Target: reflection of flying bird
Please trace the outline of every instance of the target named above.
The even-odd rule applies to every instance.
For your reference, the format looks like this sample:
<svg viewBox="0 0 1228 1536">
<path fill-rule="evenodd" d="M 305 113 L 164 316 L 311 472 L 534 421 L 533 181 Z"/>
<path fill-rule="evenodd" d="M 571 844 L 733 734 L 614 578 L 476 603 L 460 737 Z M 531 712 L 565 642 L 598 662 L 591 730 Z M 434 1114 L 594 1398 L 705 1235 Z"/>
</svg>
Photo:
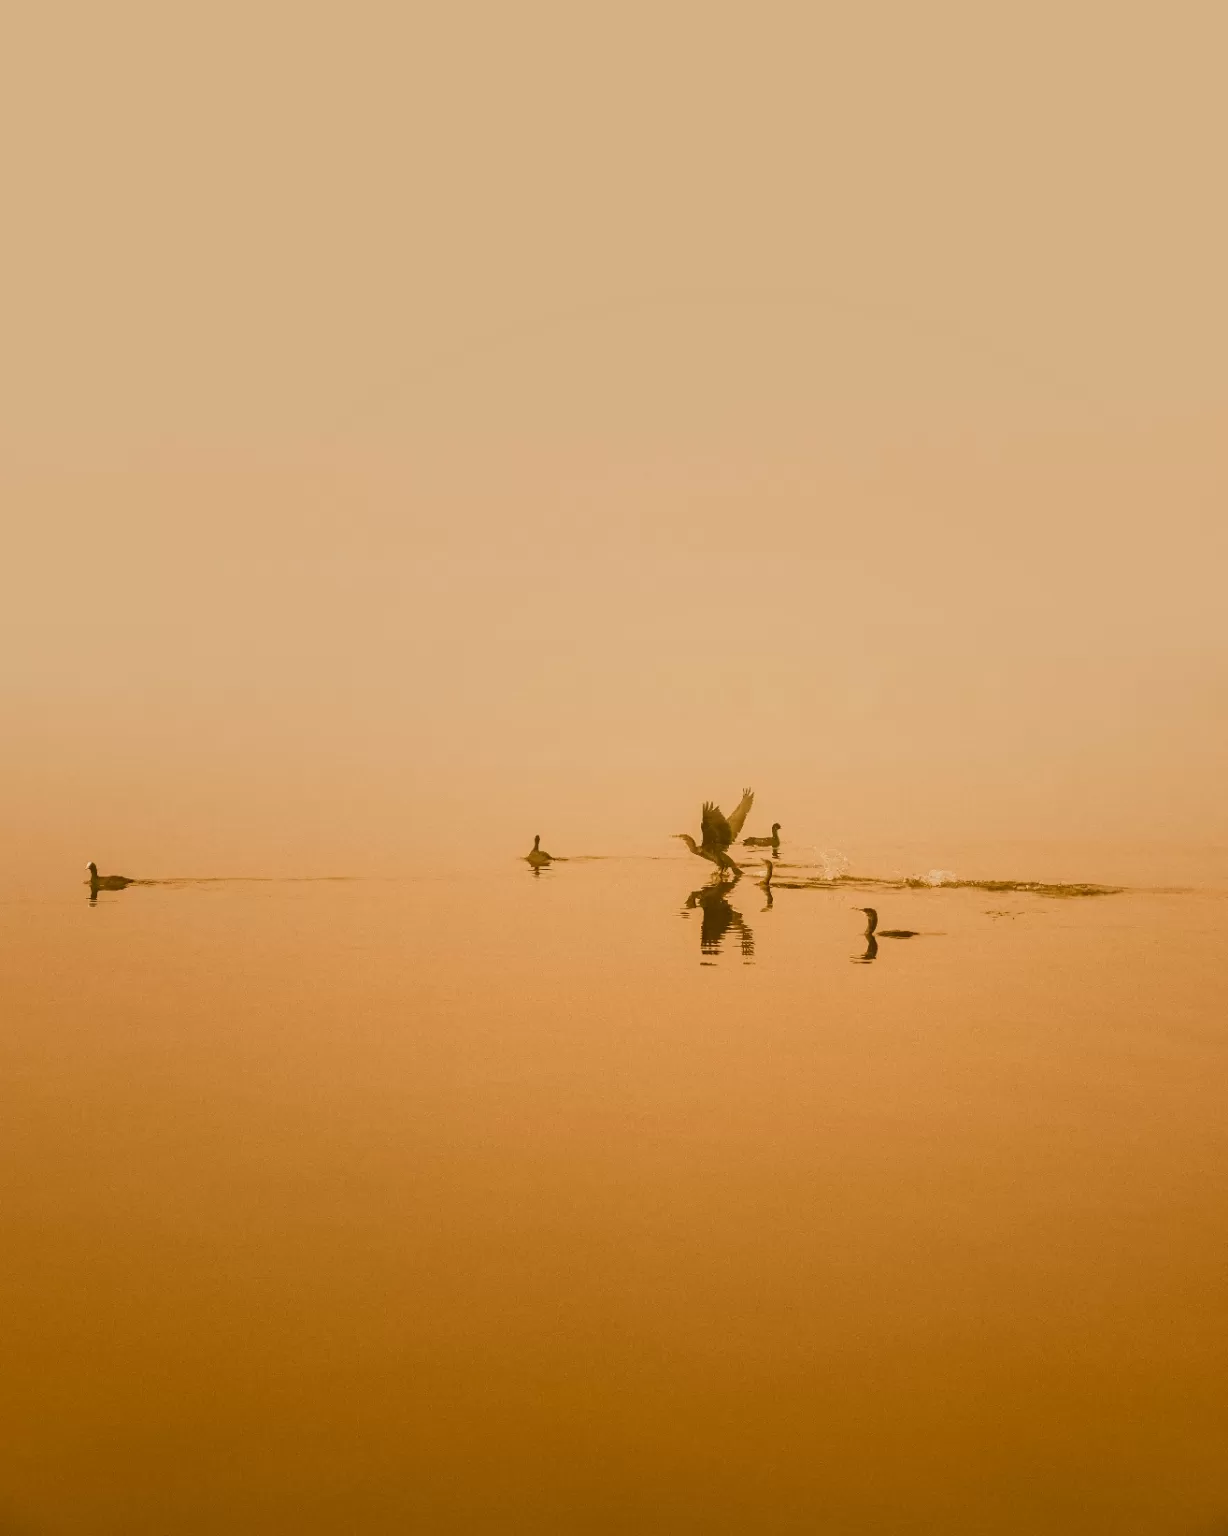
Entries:
<svg viewBox="0 0 1228 1536">
<path fill-rule="evenodd" d="M 111 891 L 122 890 L 134 882 L 131 878 L 120 875 L 110 875 L 100 876 L 95 863 L 91 861 L 87 866 L 89 873 L 89 884 L 93 893 L 102 890 Z"/>
<path fill-rule="evenodd" d="M 552 863 L 552 856 L 540 848 L 540 834 L 535 836 L 532 850 L 525 856 L 527 861 L 536 869 Z"/>
<path fill-rule="evenodd" d="M 748 837 L 743 840 L 743 846 L 771 847 L 778 850 L 780 842 L 780 823 L 773 823 L 770 837 Z"/>
<path fill-rule="evenodd" d="M 753 801 L 753 791 L 747 788 L 734 812 L 727 819 L 717 806 L 710 802 L 705 802 L 702 809 L 701 826 L 701 842 L 697 845 L 689 834 L 674 834 L 686 843 L 691 852 L 714 863 L 722 874 L 727 870 L 733 870 L 736 876 L 740 876 L 741 870 L 728 855 L 728 849 L 740 832 Z"/>
<path fill-rule="evenodd" d="M 702 910 L 701 951 L 703 955 L 716 955 L 720 953 L 722 941 L 731 927 L 738 932 L 742 957 L 749 959 L 754 956 L 754 935 L 740 913 L 729 904 L 726 893 L 731 887 L 723 882 L 712 882 L 688 896 L 685 906 L 688 911 L 698 906 Z"/>
<path fill-rule="evenodd" d="M 867 917 L 867 925 L 864 936 L 869 940 L 876 938 L 889 938 L 904 939 L 920 935 L 919 931 L 898 929 L 884 930 L 878 930 L 878 915 L 876 909 L 869 907 L 852 909 L 864 912 Z"/>
</svg>

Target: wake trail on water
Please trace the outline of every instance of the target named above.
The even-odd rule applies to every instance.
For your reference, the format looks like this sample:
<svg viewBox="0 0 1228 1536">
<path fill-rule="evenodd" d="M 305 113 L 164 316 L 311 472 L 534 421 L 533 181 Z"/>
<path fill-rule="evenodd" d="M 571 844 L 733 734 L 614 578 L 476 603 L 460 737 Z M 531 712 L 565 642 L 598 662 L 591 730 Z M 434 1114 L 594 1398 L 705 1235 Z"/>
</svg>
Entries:
<svg viewBox="0 0 1228 1536">
<path fill-rule="evenodd" d="M 325 876 L 217 876 L 205 877 L 195 876 L 152 878 L 137 878 L 129 881 L 129 886 L 158 887 L 178 887 L 243 883 L 279 884 L 330 883 L 358 883 L 366 877 L 343 875 Z"/>
<path fill-rule="evenodd" d="M 1074 898 L 1122 894 L 1128 888 L 1083 882 L 1052 882 L 993 879 L 965 879 L 949 876 L 940 880 L 914 876 L 890 878 L 842 874 L 834 877 L 814 876 L 775 877 L 773 884 L 784 888 L 898 890 L 966 889 L 997 893 L 1023 893 L 1056 898 Z"/>
<path fill-rule="evenodd" d="M 1066 882 L 988 878 L 978 879 L 962 878 L 952 870 L 934 869 L 923 875 L 880 877 L 851 873 L 849 857 L 838 849 L 812 849 L 816 856 L 813 860 L 796 863 L 775 859 L 774 887 L 789 889 L 859 889 L 892 891 L 954 889 L 976 890 L 992 893 L 1019 893 L 1061 899 L 1125 894 L 1129 887 L 1080 881 Z M 570 856 L 570 861 L 555 857 L 555 863 L 626 862 L 681 862 L 676 856 L 648 854 L 610 854 L 588 853 Z M 757 861 L 747 861 L 747 868 L 757 867 Z"/>
<path fill-rule="evenodd" d="M 1060 882 L 992 878 L 968 879 L 948 870 L 932 870 L 923 875 L 875 876 L 852 873 L 847 856 L 835 850 L 821 850 L 816 860 L 796 863 L 775 860 L 774 888 L 784 889 L 896 891 L 946 890 L 974 890 L 996 894 L 1027 894 L 1045 898 L 1068 899 L 1108 896 L 1126 893 L 1129 887 L 1081 881 Z M 280 885 L 363 883 L 382 878 L 350 875 L 294 876 L 184 876 L 132 879 L 129 887 L 189 888 L 245 884 Z M 552 864 L 610 862 L 681 862 L 671 855 L 587 853 L 553 858 Z M 1176 895 L 1178 888 L 1164 888 Z"/>
</svg>

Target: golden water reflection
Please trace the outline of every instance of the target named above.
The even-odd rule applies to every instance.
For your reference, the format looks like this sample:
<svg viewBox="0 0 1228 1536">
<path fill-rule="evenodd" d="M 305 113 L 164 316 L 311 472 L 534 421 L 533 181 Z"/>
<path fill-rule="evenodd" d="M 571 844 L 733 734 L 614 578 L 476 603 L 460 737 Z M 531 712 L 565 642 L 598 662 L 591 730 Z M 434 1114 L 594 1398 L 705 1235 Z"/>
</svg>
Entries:
<svg viewBox="0 0 1228 1536">
<path fill-rule="evenodd" d="M 86 909 L 78 896 L 0 903 L 0 1280 L 7 1335 L 0 1384 L 0 1520 L 29 1532 L 779 1531 L 1143 1533 L 1211 1530 L 1227 1511 L 1228 1331 L 1224 1326 L 1228 904 L 1212 891 L 1074 900 L 1016 891 L 1008 910 L 978 888 L 893 890 L 888 921 L 923 933 L 867 969 L 848 965 L 860 928 L 847 886 L 822 887 L 781 869 L 769 921 L 746 922 L 754 880 L 679 892 L 694 865 L 683 852 L 663 862 L 568 862 L 524 886 L 524 864 L 390 882 L 137 884 Z"/>
</svg>

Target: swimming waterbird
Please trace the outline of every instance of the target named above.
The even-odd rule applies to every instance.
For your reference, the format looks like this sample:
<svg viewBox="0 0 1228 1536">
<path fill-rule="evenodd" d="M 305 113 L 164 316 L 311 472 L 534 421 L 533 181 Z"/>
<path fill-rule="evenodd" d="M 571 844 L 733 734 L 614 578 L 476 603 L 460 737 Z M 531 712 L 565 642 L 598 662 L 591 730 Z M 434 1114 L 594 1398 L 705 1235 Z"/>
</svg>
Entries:
<svg viewBox="0 0 1228 1536">
<path fill-rule="evenodd" d="M 780 823 L 773 823 L 770 837 L 748 837 L 743 840 L 743 846 L 770 847 L 778 850 L 780 842 Z"/>
<path fill-rule="evenodd" d="M 753 791 L 747 787 L 735 811 L 727 819 L 716 804 L 704 802 L 701 817 L 701 841 L 698 845 L 688 833 L 674 834 L 686 843 L 692 853 L 715 864 L 722 875 L 728 870 L 732 870 L 737 878 L 741 876 L 741 869 L 729 856 L 727 850 L 740 832 L 753 802 Z"/>
<path fill-rule="evenodd" d="M 89 884 L 93 893 L 102 890 L 112 891 L 124 889 L 133 882 L 132 878 L 119 875 L 110 875 L 100 876 L 95 863 L 91 861 L 87 866 L 89 874 Z"/>
<path fill-rule="evenodd" d="M 851 909 L 863 911 L 867 917 L 867 925 L 864 936 L 868 939 L 877 938 L 895 938 L 902 939 L 919 936 L 919 931 L 898 929 L 884 930 L 878 930 L 878 915 L 876 909 L 869 907 Z"/>
<path fill-rule="evenodd" d="M 540 834 L 535 836 L 532 850 L 524 857 L 535 869 L 552 863 L 552 856 L 540 848 Z"/>
</svg>

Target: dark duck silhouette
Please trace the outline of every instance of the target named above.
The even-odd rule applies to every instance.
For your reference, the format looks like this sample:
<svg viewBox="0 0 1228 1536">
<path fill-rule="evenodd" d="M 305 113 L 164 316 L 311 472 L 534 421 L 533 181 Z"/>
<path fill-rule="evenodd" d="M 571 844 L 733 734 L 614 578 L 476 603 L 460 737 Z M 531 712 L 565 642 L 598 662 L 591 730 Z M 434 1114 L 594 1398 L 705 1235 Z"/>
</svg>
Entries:
<svg viewBox="0 0 1228 1536">
<path fill-rule="evenodd" d="M 867 925 L 864 936 L 868 939 L 880 938 L 905 939 L 920 936 L 919 931 L 899 929 L 882 930 L 878 929 L 878 915 L 876 909 L 869 907 L 853 909 L 863 911 L 867 917 Z"/>
<path fill-rule="evenodd" d="M 118 875 L 99 875 L 96 864 L 92 860 L 87 866 L 89 874 L 89 883 L 92 893 L 96 893 L 101 890 L 106 891 L 120 891 L 135 882 L 129 877 Z"/>
<path fill-rule="evenodd" d="M 715 864 L 722 878 L 727 870 L 732 870 L 736 879 L 741 877 L 741 869 L 728 854 L 728 849 L 740 832 L 753 801 L 753 791 L 747 788 L 734 812 L 727 819 L 718 806 L 710 802 L 703 803 L 701 818 L 701 841 L 698 846 L 690 834 L 674 834 L 686 843 L 692 853 Z"/>
<path fill-rule="evenodd" d="M 552 856 L 540 848 L 540 834 L 535 836 L 532 850 L 525 856 L 527 861 L 535 868 L 540 868 L 550 864 L 553 860 Z"/>
<path fill-rule="evenodd" d="M 773 823 L 770 837 L 748 837 L 743 840 L 743 846 L 764 847 L 770 847 L 775 850 L 779 848 L 780 840 L 780 823 Z"/>
</svg>

